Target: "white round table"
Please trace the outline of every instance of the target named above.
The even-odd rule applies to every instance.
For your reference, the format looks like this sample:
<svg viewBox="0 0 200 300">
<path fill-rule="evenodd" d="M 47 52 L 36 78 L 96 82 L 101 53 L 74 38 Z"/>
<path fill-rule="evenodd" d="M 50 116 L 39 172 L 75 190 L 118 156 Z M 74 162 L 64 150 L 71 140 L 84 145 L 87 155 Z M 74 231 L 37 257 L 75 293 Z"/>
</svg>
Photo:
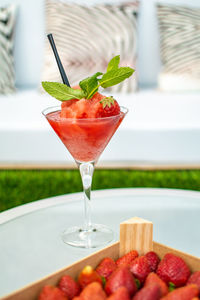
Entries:
<svg viewBox="0 0 200 300">
<path fill-rule="evenodd" d="M 26 285 L 74 262 L 77 260 L 86 256 L 99 249 L 82 249 L 69 246 L 63 243 L 60 237 L 61 232 L 69 226 L 74 225 L 81 224 L 83 219 L 83 206 L 82 193 L 78 193 L 45 199 L 11 209 L 0 214 L 0 258 L 1 274 L 0 297 Z M 93 207 L 93 220 L 97 223 L 102 223 L 108 225 L 115 231 L 116 235 L 115 240 L 118 240 L 119 226 L 120 222 L 130 218 L 136 216 L 152 221 L 154 225 L 154 240 L 167 245 L 200 257 L 200 236 L 198 233 L 200 226 L 200 192 L 168 189 L 147 189 L 135 188 L 133 189 L 115 189 L 109 190 L 93 191 L 92 195 Z"/>
</svg>

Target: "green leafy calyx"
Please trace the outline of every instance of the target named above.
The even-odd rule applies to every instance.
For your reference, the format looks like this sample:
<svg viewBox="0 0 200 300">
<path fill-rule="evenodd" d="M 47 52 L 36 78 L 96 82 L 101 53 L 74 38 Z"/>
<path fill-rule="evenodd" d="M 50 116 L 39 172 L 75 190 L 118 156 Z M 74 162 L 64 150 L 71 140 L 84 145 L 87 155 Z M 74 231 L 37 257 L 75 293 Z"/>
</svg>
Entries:
<svg viewBox="0 0 200 300">
<path fill-rule="evenodd" d="M 101 100 L 100 103 L 102 103 L 104 109 L 106 106 L 111 107 L 111 105 L 114 105 L 114 101 L 115 101 L 113 97 L 111 95 L 110 97 L 106 97 Z"/>
<path fill-rule="evenodd" d="M 46 92 L 55 98 L 61 101 L 65 101 L 73 99 L 83 99 L 81 98 L 91 99 L 98 90 L 100 86 L 104 88 L 110 87 L 115 85 L 123 81 L 127 78 L 129 78 L 135 70 L 129 67 L 119 67 L 120 57 L 119 55 L 113 57 L 108 64 L 107 70 L 105 74 L 98 72 L 91 76 L 79 82 L 80 89 L 74 89 L 64 84 L 56 82 L 42 82 L 42 85 Z M 113 104 L 110 99 L 107 104 L 102 105 L 111 105 Z M 110 98 L 112 97 L 107 97 Z"/>
</svg>

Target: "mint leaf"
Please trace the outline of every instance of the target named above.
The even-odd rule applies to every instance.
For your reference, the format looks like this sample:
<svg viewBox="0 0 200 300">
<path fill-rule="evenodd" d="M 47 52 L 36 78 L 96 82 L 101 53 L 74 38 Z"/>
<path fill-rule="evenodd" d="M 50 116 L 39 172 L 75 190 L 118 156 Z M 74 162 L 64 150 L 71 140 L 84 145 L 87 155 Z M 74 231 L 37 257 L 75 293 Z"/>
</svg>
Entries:
<svg viewBox="0 0 200 300">
<path fill-rule="evenodd" d="M 117 69 L 112 69 L 112 70 L 105 73 L 99 81 L 99 84 L 102 86 L 100 87 L 106 88 L 117 84 L 121 82 L 132 75 L 134 71 L 132 68 L 128 67 L 121 67 Z"/>
<path fill-rule="evenodd" d="M 120 60 L 120 55 L 113 57 L 108 64 L 107 71 L 108 72 L 115 69 L 118 69 L 118 67 Z"/>
<path fill-rule="evenodd" d="M 53 97 L 61 101 L 65 101 L 73 99 L 81 99 L 85 97 L 85 93 L 83 90 L 75 89 L 71 88 L 64 84 L 56 82 L 48 82 L 46 81 L 41 83 L 45 91 L 51 95 Z"/>
<path fill-rule="evenodd" d="M 87 95 L 85 96 L 88 100 L 89 99 L 98 91 L 98 88 L 99 86 L 97 77 L 103 74 L 104 73 L 98 72 L 92 76 L 85 79 L 79 82 L 79 85 L 85 93 Z"/>
</svg>

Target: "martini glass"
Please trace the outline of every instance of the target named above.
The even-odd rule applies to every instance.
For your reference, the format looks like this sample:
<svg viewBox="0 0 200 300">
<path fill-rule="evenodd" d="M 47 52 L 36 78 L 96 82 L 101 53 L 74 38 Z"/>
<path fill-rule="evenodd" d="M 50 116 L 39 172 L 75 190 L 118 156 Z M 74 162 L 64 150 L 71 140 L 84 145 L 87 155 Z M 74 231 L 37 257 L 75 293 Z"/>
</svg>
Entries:
<svg viewBox="0 0 200 300">
<path fill-rule="evenodd" d="M 67 229 L 63 232 L 62 237 L 63 241 L 68 244 L 73 246 L 87 248 L 92 248 L 101 246 L 113 240 L 114 234 L 112 230 L 106 226 L 101 224 L 93 224 L 91 221 L 91 187 L 93 174 L 95 165 L 99 157 L 107 145 L 121 123 L 128 111 L 125 107 L 120 107 L 120 114 L 113 116 L 101 118 L 89 118 L 85 119 L 65 118 L 60 117 L 61 106 L 58 106 L 48 108 L 43 111 L 43 115 L 44 115 L 55 132 L 71 154 L 79 168 L 83 185 L 84 199 L 84 223 L 81 228 L 76 226 Z"/>
</svg>

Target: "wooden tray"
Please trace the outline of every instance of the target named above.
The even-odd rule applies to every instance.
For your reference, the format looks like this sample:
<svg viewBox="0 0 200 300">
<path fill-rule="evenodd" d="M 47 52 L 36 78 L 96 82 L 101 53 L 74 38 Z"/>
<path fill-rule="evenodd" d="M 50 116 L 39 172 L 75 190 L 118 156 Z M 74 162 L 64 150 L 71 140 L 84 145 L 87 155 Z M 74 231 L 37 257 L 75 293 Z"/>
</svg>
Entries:
<svg viewBox="0 0 200 300">
<path fill-rule="evenodd" d="M 117 242 L 101 250 L 96 252 L 91 255 L 48 276 L 8 295 L 0 299 L 3 300 L 37 300 L 39 294 L 41 290 L 44 285 L 56 285 L 61 277 L 66 274 L 70 275 L 75 278 L 86 265 L 90 265 L 95 268 L 101 260 L 105 257 L 110 257 L 115 260 L 131 250 L 137 250 L 141 256 L 142 255 L 151 250 L 155 251 L 161 259 L 166 253 L 170 252 L 183 258 L 190 268 L 192 272 L 200 270 L 200 258 L 196 257 L 153 241 L 153 223 L 145 220 L 135 217 L 124 222 L 120 224 L 120 242 Z"/>
</svg>

